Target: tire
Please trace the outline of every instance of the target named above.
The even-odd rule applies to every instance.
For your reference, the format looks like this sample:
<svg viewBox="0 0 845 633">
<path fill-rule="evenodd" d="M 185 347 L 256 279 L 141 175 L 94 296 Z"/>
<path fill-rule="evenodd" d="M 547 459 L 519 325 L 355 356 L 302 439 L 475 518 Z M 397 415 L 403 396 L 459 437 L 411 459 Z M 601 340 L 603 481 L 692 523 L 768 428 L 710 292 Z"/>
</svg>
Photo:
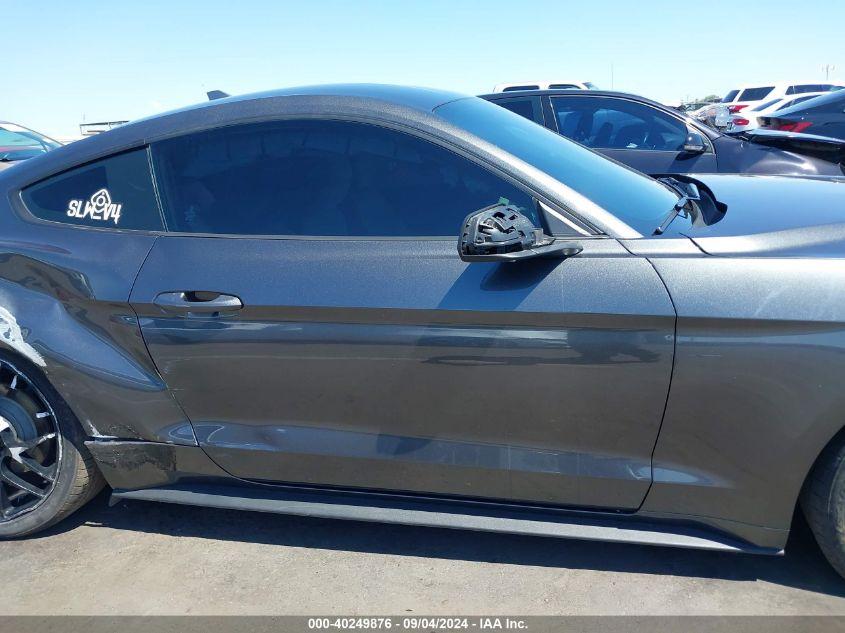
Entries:
<svg viewBox="0 0 845 633">
<path fill-rule="evenodd" d="M 828 561 L 841 576 L 845 577 L 845 436 L 840 435 L 820 455 L 803 487 L 800 500 L 802 509 L 818 544 Z"/>
<path fill-rule="evenodd" d="M 3 478 L 11 468 L 21 469 L 10 454 L 8 447 L 4 450 L 3 433 L 0 433 L 0 486 L 4 486 L 0 493 L 5 495 L 0 502 L 0 540 L 30 535 L 54 525 L 80 508 L 98 493 L 104 487 L 104 481 L 84 443 L 85 437 L 78 421 L 66 403 L 42 374 L 30 362 L 0 352 L 0 416 L 4 416 L 4 410 L 19 410 L 6 402 L 10 393 L 25 404 L 33 402 L 41 409 L 48 406 L 49 410 L 31 417 L 40 426 L 35 434 L 44 444 L 35 450 L 45 454 L 50 451 L 53 459 L 49 472 L 52 480 L 42 479 L 32 473 L 24 472 L 24 476 L 51 486 L 43 497 L 30 494 L 21 496 L 35 504 L 31 509 L 10 509 L 9 490 L 20 495 L 20 491 Z M 6 427 L 5 438 L 21 439 L 10 434 L 8 418 L 0 417 L 0 425 Z M 15 392 L 26 392 L 18 396 L 8 388 L 15 372 L 18 376 Z M 52 432 L 46 425 L 48 421 L 52 424 Z M 23 453 L 29 457 L 33 451 Z M 32 440 L 31 431 L 27 439 Z"/>
</svg>

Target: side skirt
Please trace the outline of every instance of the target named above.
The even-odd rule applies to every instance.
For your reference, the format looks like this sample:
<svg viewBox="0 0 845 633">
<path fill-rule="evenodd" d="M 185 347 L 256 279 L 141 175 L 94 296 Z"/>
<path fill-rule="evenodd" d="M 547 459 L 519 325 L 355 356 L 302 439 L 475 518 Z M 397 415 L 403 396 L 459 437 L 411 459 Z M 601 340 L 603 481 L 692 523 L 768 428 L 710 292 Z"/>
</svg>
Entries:
<svg viewBox="0 0 845 633">
<path fill-rule="evenodd" d="M 194 484 L 135 490 L 115 490 L 112 498 L 124 500 L 140 500 L 325 518 L 387 523 L 602 541 L 775 555 L 783 553 L 781 549 L 761 547 L 692 525 L 672 524 L 665 525 L 628 516 L 603 515 L 594 517 L 556 512 L 538 508 L 517 509 L 508 505 L 412 498 L 401 496 L 355 493 L 270 486 L 252 487 Z"/>
<path fill-rule="evenodd" d="M 781 554 L 787 532 L 704 517 L 659 516 L 551 508 L 485 500 L 455 499 L 409 494 L 330 489 L 311 486 L 266 484 L 240 480 L 225 472 L 210 459 L 200 447 L 150 442 L 98 438 L 85 442 L 113 491 L 113 500 L 132 499 L 347 520 L 378 522 L 531 535 L 763 554 Z"/>
</svg>

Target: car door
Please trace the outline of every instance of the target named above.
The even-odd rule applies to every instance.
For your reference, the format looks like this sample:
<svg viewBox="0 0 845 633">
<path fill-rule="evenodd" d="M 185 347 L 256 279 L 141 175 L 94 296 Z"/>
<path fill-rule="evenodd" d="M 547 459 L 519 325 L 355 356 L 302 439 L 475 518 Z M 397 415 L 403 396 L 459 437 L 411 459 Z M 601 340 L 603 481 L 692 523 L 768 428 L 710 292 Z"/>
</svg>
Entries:
<svg viewBox="0 0 845 633">
<path fill-rule="evenodd" d="M 235 476 L 251 480 L 624 509 L 638 508 L 650 484 L 650 460 L 667 394 L 673 351 L 674 311 L 654 268 L 607 237 L 584 237 L 584 253 L 564 261 L 539 260 L 515 264 L 463 263 L 456 254 L 456 235 L 466 214 L 505 198 L 542 224 L 531 196 L 502 176 L 426 140 L 366 123 L 306 120 L 233 126 L 173 139 L 152 146 L 168 226 L 174 233 L 158 239 L 140 272 L 131 296 L 148 348 L 166 382 L 192 422 L 200 444 L 219 465 Z"/>
<path fill-rule="evenodd" d="M 644 103 L 617 97 L 551 96 L 550 102 L 559 133 L 616 160 L 647 174 L 686 173 L 705 173 L 717 171 L 716 157 L 711 144 L 704 153 L 690 153 L 683 150 L 688 133 L 699 131 L 689 128 L 684 120 Z"/>
</svg>

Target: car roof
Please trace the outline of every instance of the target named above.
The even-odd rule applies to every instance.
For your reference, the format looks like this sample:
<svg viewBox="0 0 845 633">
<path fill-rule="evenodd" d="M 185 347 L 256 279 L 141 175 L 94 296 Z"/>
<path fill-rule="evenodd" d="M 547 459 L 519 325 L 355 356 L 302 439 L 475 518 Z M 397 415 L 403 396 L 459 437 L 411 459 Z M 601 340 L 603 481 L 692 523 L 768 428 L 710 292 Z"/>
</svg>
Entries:
<svg viewBox="0 0 845 633">
<path fill-rule="evenodd" d="M 234 96 L 203 102 L 136 120 L 56 149 L 28 162 L 27 170 L 40 170 L 45 176 L 63 169 L 158 140 L 191 132 L 245 122 L 254 122 L 286 116 L 313 116 L 328 115 L 373 117 L 403 121 L 416 121 L 436 119 L 432 110 L 445 103 L 474 97 L 465 94 L 428 88 L 377 84 L 334 84 L 314 86 L 294 87 Z"/>
<path fill-rule="evenodd" d="M 0 174 L 0 187 L 20 195 L 21 189 L 69 169 L 123 152 L 135 150 L 160 141 L 223 127 L 289 119 L 311 118 L 371 122 L 393 127 L 445 142 L 459 153 L 465 152 L 495 170 L 511 175 L 552 207 L 579 209 L 588 224 L 608 233 L 636 237 L 637 233 L 606 210 L 584 199 L 567 185 L 528 162 L 516 158 L 506 150 L 433 112 L 438 106 L 457 101 L 477 101 L 477 97 L 452 92 L 419 88 L 371 85 L 337 85 L 286 89 L 214 100 L 129 123 L 42 154 Z"/>
<path fill-rule="evenodd" d="M 541 86 L 548 86 L 554 84 L 587 85 L 589 82 L 583 80 L 561 79 L 552 79 L 550 80 L 530 80 L 514 82 L 503 82 L 495 85 L 493 91 L 495 93 L 501 92 L 506 88 L 517 86 L 530 86 L 534 85 Z"/>
<path fill-rule="evenodd" d="M 773 87 L 777 89 L 800 85 L 824 85 L 843 86 L 845 83 L 837 80 L 820 80 L 797 81 L 762 82 L 744 84 L 735 89 L 740 91 L 751 88 Z"/>
<path fill-rule="evenodd" d="M 182 112 L 234 103 L 245 102 L 276 97 L 301 96 L 330 96 L 338 98 L 353 98 L 387 102 L 423 111 L 431 111 L 444 103 L 469 96 L 458 92 L 422 87 L 382 84 L 327 84 L 282 88 L 204 101 L 190 106 L 140 119 L 129 123 L 153 119 L 177 112 Z"/>
</svg>

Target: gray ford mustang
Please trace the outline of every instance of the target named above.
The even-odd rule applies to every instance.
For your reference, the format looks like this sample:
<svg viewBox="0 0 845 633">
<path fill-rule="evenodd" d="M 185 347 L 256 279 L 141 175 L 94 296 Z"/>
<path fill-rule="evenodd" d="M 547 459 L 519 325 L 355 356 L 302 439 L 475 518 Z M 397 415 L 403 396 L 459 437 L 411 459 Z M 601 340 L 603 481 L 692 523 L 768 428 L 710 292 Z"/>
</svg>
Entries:
<svg viewBox="0 0 845 633">
<path fill-rule="evenodd" d="M 824 552 L 838 570 L 845 573 L 845 180 L 721 175 L 651 179 L 484 100 L 446 92 L 385 86 L 327 86 L 227 98 L 137 122 L 44 154 L 0 174 L 0 537 L 29 535 L 68 516 L 107 483 L 115 497 L 306 515 L 773 554 L 782 552 L 796 507 L 803 509 Z"/>
</svg>

